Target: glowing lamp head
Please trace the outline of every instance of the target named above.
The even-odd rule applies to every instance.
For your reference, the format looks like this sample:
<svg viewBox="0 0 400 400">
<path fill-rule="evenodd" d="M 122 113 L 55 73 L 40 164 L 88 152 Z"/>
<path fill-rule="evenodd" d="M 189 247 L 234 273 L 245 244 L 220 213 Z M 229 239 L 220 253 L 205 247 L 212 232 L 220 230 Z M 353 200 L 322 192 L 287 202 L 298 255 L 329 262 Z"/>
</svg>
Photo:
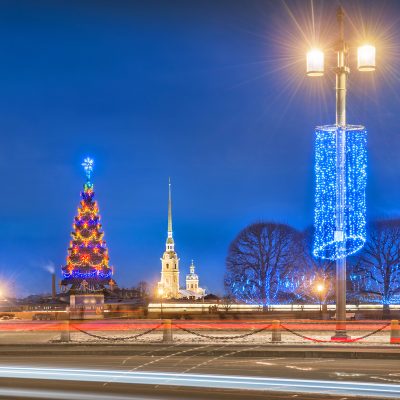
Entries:
<svg viewBox="0 0 400 400">
<path fill-rule="evenodd" d="M 376 67 L 376 50 L 374 46 L 370 45 L 366 45 L 358 47 L 358 59 L 357 57 L 358 65 L 358 70 L 361 71 L 374 71 Z"/>
<path fill-rule="evenodd" d="M 325 288 L 323 284 L 322 283 L 318 283 L 320 284 L 317 284 L 316 289 L 318 293 L 322 293 L 323 292 Z"/>
<path fill-rule="evenodd" d="M 324 73 L 324 54 L 321 50 L 317 49 L 311 49 L 307 54 L 307 76 L 322 76 Z"/>
<path fill-rule="evenodd" d="M 158 294 L 161 298 L 163 296 L 164 292 L 163 288 L 158 288 Z"/>
</svg>

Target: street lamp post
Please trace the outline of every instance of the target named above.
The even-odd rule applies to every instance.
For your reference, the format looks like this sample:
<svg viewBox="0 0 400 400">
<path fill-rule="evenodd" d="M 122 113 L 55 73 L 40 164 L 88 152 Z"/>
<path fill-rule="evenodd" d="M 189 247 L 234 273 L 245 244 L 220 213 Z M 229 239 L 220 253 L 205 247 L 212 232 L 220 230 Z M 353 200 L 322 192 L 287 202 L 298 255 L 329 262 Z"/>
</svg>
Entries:
<svg viewBox="0 0 400 400">
<path fill-rule="evenodd" d="M 164 291 L 162 287 L 161 286 L 158 290 L 158 294 L 160 298 L 160 303 L 161 315 L 161 319 L 163 319 L 163 299 Z"/>
<path fill-rule="evenodd" d="M 346 102 L 347 80 L 350 70 L 347 59 L 348 49 L 348 45 L 344 39 L 344 13 L 342 7 L 339 7 L 337 11 L 337 18 L 339 30 L 339 36 L 334 49 L 337 55 L 337 64 L 335 69 L 336 81 L 336 196 L 334 241 L 336 246 L 336 331 L 332 339 L 337 340 L 345 340 L 349 338 L 346 329 L 346 225 L 345 217 L 346 205 Z M 322 76 L 324 72 L 324 55 L 322 51 L 318 50 L 312 50 L 307 55 L 307 76 Z M 361 71 L 373 71 L 375 68 L 375 47 L 366 45 L 358 48 L 358 69 Z"/>
<path fill-rule="evenodd" d="M 336 185 L 337 189 L 336 212 L 336 225 L 335 240 L 337 243 L 339 255 L 345 254 L 346 250 L 345 234 L 344 229 L 345 195 L 345 161 L 346 119 L 346 104 L 347 76 L 350 70 L 346 65 L 346 57 L 348 50 L 347 44 L 344 40 L 344 13 L 340 6 L 337 13 L 337 18 L 339 26 L 339 38 L 336 49 L 337 53 L 336 86 L 336 107 L 337 143 L 336 147 L 337 155 L 337 170 Z M 346 256 L 340 256 L 336 261 L 336 328 L 335 339 L 347 339 L 348 337 L 346 330 Z"/>
<path fill-rule="evenodd" d="M 324 285 L 322 283 L 318 283 L 316 287 L 318 294 L 319 304 L 320 308 L 320 312 L 322 312 L 322 301 L 323 293 L 325 289 Z"/>
</svg>

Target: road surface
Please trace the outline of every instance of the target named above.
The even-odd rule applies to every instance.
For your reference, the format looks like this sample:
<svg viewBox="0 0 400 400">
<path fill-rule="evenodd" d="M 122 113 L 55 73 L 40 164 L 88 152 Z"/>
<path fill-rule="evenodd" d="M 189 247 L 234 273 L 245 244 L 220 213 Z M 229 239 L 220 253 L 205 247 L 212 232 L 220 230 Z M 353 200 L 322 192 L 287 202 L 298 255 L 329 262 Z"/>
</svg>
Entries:
<svg viewBox="0 0 400 400">
<path fill-rule="evenodd" d="M 239 350 L 229 344 L 217 345 L 182 346 L 177 345 L 145 346 L 140 354 L 128 355 L 62 354 L 30 355 L 21 351 L 18 355 L 0 355 L 0 399 L 67 399 L 92 400 L 159 399 L 253 399 L 261 398 L 276 399 L 290 398 L 299 399 L 319 399 L 324 398 L 341 399 L 355 395 L 361 398 L 400 398 L 400 360 L 368 359 L 340 359 L 330 358 L 248 357 L 239 356 Z"/>
</svg>

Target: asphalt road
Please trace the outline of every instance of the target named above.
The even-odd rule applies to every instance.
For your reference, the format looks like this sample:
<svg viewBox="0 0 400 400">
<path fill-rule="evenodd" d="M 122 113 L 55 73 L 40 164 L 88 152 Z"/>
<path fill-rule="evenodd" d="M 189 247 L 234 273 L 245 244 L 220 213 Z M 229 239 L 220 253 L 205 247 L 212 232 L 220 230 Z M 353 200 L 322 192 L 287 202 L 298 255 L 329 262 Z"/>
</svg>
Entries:
<svg viewBox="0 0 400 400">
<path fill-rule="evenodd" d="M 95 399 L 102 400 L 117 399 L 252 399 L 262 398 L 275 399 L 291 398 L 302 399 L 343 398 L 358 395 L 362 398 L 378 398 L 382 396 L 400 399 L 400 360 L 313 358 L 309 359 L 280 357 L 237 357 L 235 348 L 227 344 L 219 346 L 219 355 L 212 355 L 216 347 L 208 345 L 182 348 L 176 345 L 144 348 L 141 355 L 59 355 L 55 354 L 42 356 L 25 354 L 8 356 L 0 355 L 0 398 L 13 399 Z"/>
<path fill-rule="evenodd" d="M 21 380 L 9 380 L 1 382 L 0 391 L 0 398 L 10 400 L 35 400 L 39 399 L 52 400 L 183 400 L 187 399 L 200 400 L 234 400 L 251 399 L 286 400 L 290 399 L 301 400 L 344 400 L 348 398 L 341 395 L 335 396 L 316 394 L 297 394 L 282 392 L 272 392 L 260 391 L 216 389 L 169 386 L 139 385 L 110 384 L 104 388 L 100 385 L 77 382 Z M 369 397 L 370 400 L 379 399 L 379 397 Z"/>
</svg>

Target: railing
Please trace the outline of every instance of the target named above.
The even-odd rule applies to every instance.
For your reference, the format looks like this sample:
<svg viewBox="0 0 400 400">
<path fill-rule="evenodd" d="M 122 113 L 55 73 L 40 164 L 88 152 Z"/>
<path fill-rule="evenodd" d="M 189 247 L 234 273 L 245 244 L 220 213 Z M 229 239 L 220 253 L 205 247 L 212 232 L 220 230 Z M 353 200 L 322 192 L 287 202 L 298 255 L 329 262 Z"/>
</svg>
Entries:
<svg viewBox="0 0 400 400">
<path fill-rule="evenodd" d="M 345 343 L 366 342 L 370 338 L 380 333 L 385 333 L 385 336 L 379 336 L 377 341 L 368 343 L 391 344 L 400 344 L 400 333 L 399 322 L 395 320 L 388 322 L 377 321 L 347 322 L 348 330 L 353 337 L 339 342 L 330 338 L 334 329 L 336 321 L 276 321 L 254 322 L 250 321 L 244 322 L 228 321 L 224 322 L 190 321 L 174 321 L 166 319 L 159 323 L 155 323 L 150 327 L 145 328 L 144 324 L 126 324 L 72 323 L 68 324 L 69 335 L 64 334 L 64 338 L 68 336 L 68 340 L 62 341 L 80 341 L 76 337 L 71 339 L 71 334 L 78 333 L 83 334 L 98 340 L 124 342 L 139 339 L 149 340 L 148 335 L 160 333 L 159 338 L 152 335 L 151 340 L 161 341 L 161 332 L 163 342 L 171 343 L 175 341 L 181 343 L 192 343 L 195 336 L 199 340 L 215 342 L 237 342 L 246 345 L 246 339 L 252 337 L 261 344 L 274 343 L 305 343 L 309 342 L 316 343 Z M 118 331 L 119 335 L 107 335 L 107 331 Z M 124 336 L 123 331 L 130 334 Z M 131 334 L 136 329 L 136 334 Z"/>
<path fill-rule="evenodd" d="M 272 343 L 297 344 L 316 343 L 339 343 L 331 340 L 335 327 L 336 321 L 294 320 L 226 320 L 220 321 L 212 320 L 208 321 L 198 320 L 173 320 L 167 319 L 159 320 L 90 320 L 80 321 L 76 320 L 54 321 L 1 321 L 0 326 L 0 344 L 15 343 L 26 341 L 32 343 L 36 340 L 41 343 L 55 341 L 82 343 L 112 342 L 131 343 L 137 342 L 148 343 L 162 342 L 167 343 L 184 343 L 205 342 L 210 343 L 231 342 L 237 344 L 256 343 L 261 345 Z M 351 337 L 343 343 L 392 344 L 400 344 L 400 329 L 398 320 L 388 321 L 377 321 L 365 320 L 363 321 L 347 321 L 347 328 Z"/>
</svg>

